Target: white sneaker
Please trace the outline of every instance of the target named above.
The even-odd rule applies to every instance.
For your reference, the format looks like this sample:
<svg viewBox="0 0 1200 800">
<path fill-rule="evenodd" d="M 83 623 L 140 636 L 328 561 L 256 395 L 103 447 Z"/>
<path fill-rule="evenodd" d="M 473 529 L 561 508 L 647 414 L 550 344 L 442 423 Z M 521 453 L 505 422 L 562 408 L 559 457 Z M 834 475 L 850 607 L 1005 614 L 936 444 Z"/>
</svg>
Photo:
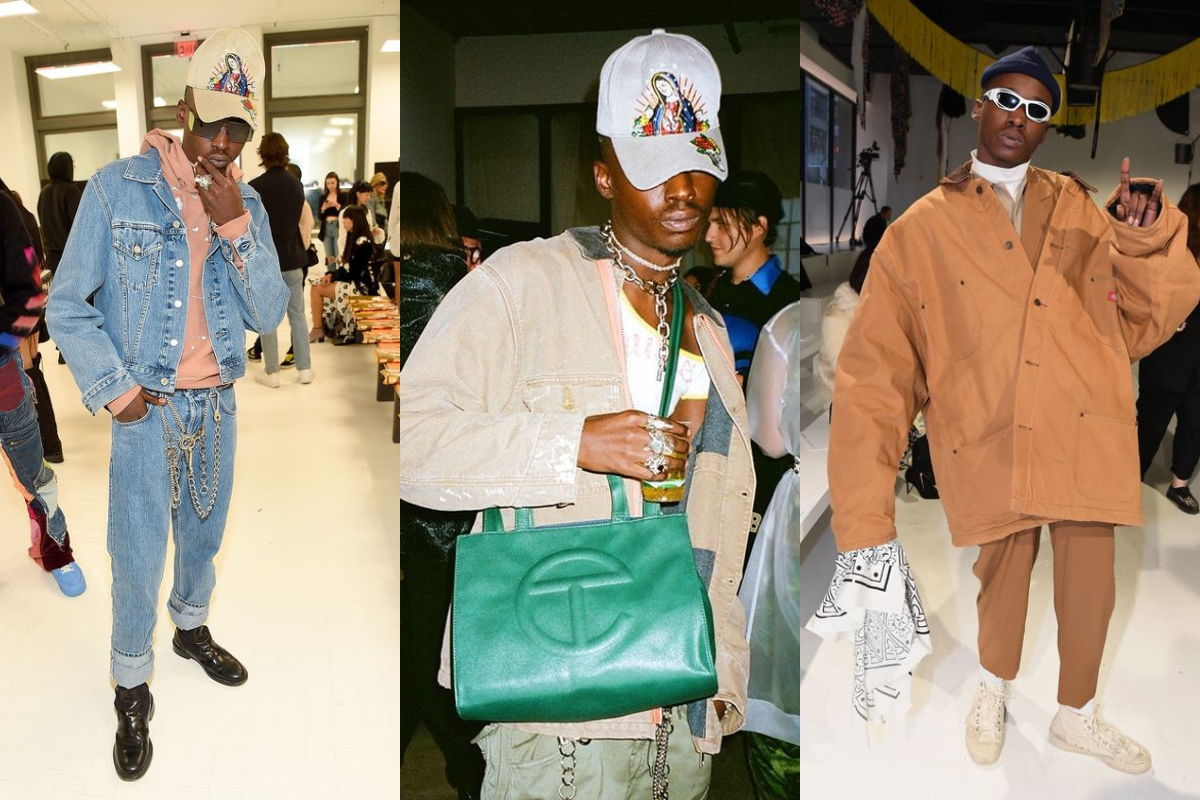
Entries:
<svg viewBox="0 0 1200 800">
<path fill-rule="evenodd" d="M 268 387 L 273 388 L 279 388 L 280 384 L 280 377 L 276 374 L 263 371 L 256 371 L 254 375 L 255 381 Z"/>
<path fill-rule="evenodd" d="M 1049 740 L 1051 744 L 1065 751 L 1095 756 L 1111 768 L 1128 773 L 1137 774 L 1146 772 L 1151 766 L 1151 756 L 1145 747 L 1133 740 L 1099 717 L 1098 711 L 1089 716 L 1084 716 L 1061 707 L 1051 722 Z"/>
<path fill-rule="evenodd" d="M 299 382 L 302 384 L 311 384 L 314 379 L 314 373 L 312 369 L 302 369 L 298 371 Z"/>
<path fill-rule="evenodd" d="M 1001 753 L 1005 736 L 1005 688 L 995 687 L 985 680 L 981 680 L 966 722 L 966 744 L 969 755 L 977 765 L 990 765 L 996 763 Z"/>
</svg>

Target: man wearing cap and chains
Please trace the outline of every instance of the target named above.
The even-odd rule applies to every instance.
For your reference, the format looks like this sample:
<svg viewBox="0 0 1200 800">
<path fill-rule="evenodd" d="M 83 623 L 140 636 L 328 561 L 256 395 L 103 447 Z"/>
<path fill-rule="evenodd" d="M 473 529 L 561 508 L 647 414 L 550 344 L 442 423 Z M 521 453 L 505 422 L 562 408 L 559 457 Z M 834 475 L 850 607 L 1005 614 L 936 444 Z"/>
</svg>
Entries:
<svg viewBox="0 0 1200 800">
<path fill-rule="evenodd" d="M 720 77 L 708 51 L 692 38 L 657 31 L 627 44 L 610 57 L 602 72 L 597 126 L 601 152 L 594 168 L 597 189 L 610 203 L 610 223 L 501 249 L 450 291 L 418 341 L 400 377 L 401 498 L 430 508 L 476 510 L 492 507 L 534 507 L 537 525 L 608 518 L 612 512 L 605 474 L 622 475 L 640 514 L 639 481 L 661 477 L 666 470 L 687 468 L 685 508 L 697 563 L 713 608 L 719 687 L 714 697 L 671 709 L 652 709 L 615 719 L 582 722 L 488 725 L 478 739 L 487 764 L 483 797 L 568 798 L 667 797 L 677 800 L 707 796 L 712 754 L 743 722 L 748 665 L 744 613 L 736 597 L 754 485 L 745 411 L 724 324 L 697 292 L 685 287 L 687 307 L 671 418 L 657 418 L 662 373 L 663 331 L 672 311 L 670 288 L 678 279 L 679 258 L 697 242 L 719 181 L 727 174 L 718 124 Z M 645 131 L 659 98 L 651 81 L 666 70 L 696 116 L 693 132 Z M 449 656 L 444 650 L 441 682 L 449 686 Z"/>
<path fill-rule="evenodd" d="M 1186 246 L 1185 217 L 1166 200 L 1161 181 L 1130 179 L 1128 158 L 1121 163 L 1119 188 L 1098 208 L 1081 179 L 1032 167 L 1029 163 L 1060 103 L 1060 88 L 1040 55 L 1030 46 L 986 68 L 972 115 L 979 123 L 976 152 L 890 227 L 873 255 L 871 273 L 839 357 L 835 379 L 829 469 L 834 532 L 841 552 L 878 546 L 896 538 L 894 516 L 895 467 L 915 412 L 922 410 L 951 534 L 956 546 L 977 545 L 980 680 L 966 724 L 967 751 L 976 764 L 994 764 L 1004 743 L 1006 688 L 1020 664 L 1030 581 L 1043 525 L 1050 528 L 1060 664 L 1057 711 L 1048 738 L 1059 749 L 1094 756 L 1116 770 L 1140 774 L 1152 765 L 1149 751 L 1100 717 L 1095 706 L 1098 675 L 1114 601 L 1114 526 L 1142 524 L 1135 411 L 1129 365 L 1167 340 L 1200 299 L 1200 279 Z"/>
<path fill-rule="evenodd" d="M 65 354 L 89 412 L 106 408 L 113 415 L 110 478 L 108 547 L 113 569 L 113 624 L 111 662 L 118 725 L 112 760 L 123 780 L 137 780 L 147 771 L 153 754 L 148 727 L 154 706 L 147 682 L 153 669 L 152 635 L 170 525 L 175 538 L 174 583 L 167 606 L 176 629 L 171 646 L 180 657 L 196 661 L 215 682 L 236 687 L 248 679 L 246 667 L 213 640 L 205 624 L 215 580 L 214 558 L 221 544 L 231 495 L 237 435 L 234 381 L 245 374 L 244 335 L 247 328 L 265 334 L 281 323 L 288 297 L 262 203 L 233 163 L 254 133 L 257 93 L 263 62 L 257 43 L 242 30 L 227 27 L 211 35 L 193 56 L 184 98 L 176 106 L 182 141 L 159 129 L 147 134 L 140 154 L 102 167 L 89 181 L 61 261 L 47 317 L 52 335 Z M 209 74 L 234 58 L 242 65 L 243 93 L 208 89 Z"/>
</svg>

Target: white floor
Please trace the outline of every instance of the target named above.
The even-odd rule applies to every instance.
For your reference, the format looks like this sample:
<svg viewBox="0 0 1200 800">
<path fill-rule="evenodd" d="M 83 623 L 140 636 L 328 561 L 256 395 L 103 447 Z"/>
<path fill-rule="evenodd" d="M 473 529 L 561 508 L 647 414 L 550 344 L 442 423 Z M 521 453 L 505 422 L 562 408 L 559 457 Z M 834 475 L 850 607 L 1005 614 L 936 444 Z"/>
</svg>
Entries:
<svg viewBox="0 0 1200 800">
<path fill-rule="evenodd" d="M 389 404 L 375 402 L 372 347 L 332 347 L 329 343 L 312 346 L 316 382 L 301 387 L 294 369 L 281 371 L 283 386 L 272 391 L 248 378 L 238 382 L 239 435 L 234 496 L 209 622 L 215 638 L 246 663 L 251 678 L 242 688 L 220 686 L 170 650 L 172 628 L 165 610 L 172 554 L 168 553 L 156 639 L 156 670 L 150 682 L 157 708 L 151 727 L 154 761 L 142 781 L 126 785 L 116 777 L 110 758 L 116 724 L 108 668 L 111 581 L 106 547 L 109 417 L 90 417 L 65 366 L 57 365 L 53 346 L 45 346 L 44 368 L 56 409 L 67 461 L 55 468 L 76 556 L 89 585 L 80 598 L 67 599 L 28 557 L 28 521 L 23 503 L 13 489 L 0 489 L 0 660 L 0 798 L 7 800 L 63 800 L 78 798 L 151 798 L 155 800 L 395 798 L 399 796 L 399 581 L 398 518 Z"/>
<path fill-rule="evenodd" d="M 1094 759 L 1062 752 L 1047 744 L 1046 732 L 1056 706 L 1057 668 L 1056 625 L 1052 603 L 1052 553 L 1044 540 L 1034 572 L 1021 672 L 1011 686 L 1006 741 L 999 764 L 985 769 L 971 763 L 964 746 L 964 723 L 978 679 L 976 598 L 978 583 L 970 571 L 978 548 L 952 548 L 941 503 L 899 495 L 896 522 L 929 615 L 935 651 L 920 664 L 914 675 L 914 705 L 907 717 L 869 730 L 850 707 L 851 655 L 849 643 L 825 643 L 805 630 L 802 653 L 801 709 L 803 714 L 801 796 L 807 800 L 872 797 L 971 800 L 1012 797 L 1021 800 L 1159 800 L 1200 797 L 1200 771 L 1194 727 L 1200 708 L 1200 695 L 1196 689 L 1200 656 L 1200 518 L 1184 516 L 1161 495 L 1167 471 L 1159 464 L 1150 472 L 1156 488 L 1144 487 L 1145 528 L 1117 528 L 1117 605 L 1109 630 L 1099 689 L 1103 715 L 1149 748 L 1155 765 L 1150 773 L 1134 777 L 1113 771 Z M 830 565 L 810 601 L 815 605 L 832 572 L 833 548 L 827 535 L 813 543 L 812 560 Z"/>
</svg>

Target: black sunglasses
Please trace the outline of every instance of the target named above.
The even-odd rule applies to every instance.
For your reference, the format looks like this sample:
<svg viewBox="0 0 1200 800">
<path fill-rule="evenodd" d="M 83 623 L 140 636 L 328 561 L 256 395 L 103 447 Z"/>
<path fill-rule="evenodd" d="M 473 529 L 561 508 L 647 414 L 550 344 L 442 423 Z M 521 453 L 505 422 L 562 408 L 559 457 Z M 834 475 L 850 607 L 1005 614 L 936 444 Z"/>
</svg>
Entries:
<svg viewBox="0 0 1200 800">
<path fill-rule="evenodd" d="M 254 130 L 249 124 L 241 120 L 228 118 L 213 122 L 205 122 L 188 106 L 188 126 L 192 133 L 209 140 L 215 139 L 224 126 L 230 141 L 237 143 L 245 143 L 252 139 Z"/>
</svg>

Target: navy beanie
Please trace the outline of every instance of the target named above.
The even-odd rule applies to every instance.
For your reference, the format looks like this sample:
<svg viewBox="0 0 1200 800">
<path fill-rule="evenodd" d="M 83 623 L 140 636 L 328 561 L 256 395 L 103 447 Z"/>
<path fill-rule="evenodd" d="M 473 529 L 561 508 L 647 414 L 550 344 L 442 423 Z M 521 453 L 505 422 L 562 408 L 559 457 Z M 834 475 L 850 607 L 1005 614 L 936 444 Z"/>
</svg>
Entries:
<svg viewBox="0 0 1200 800">
<path fill-rule="evenodd" d="M 985 86 L 993 77 L 1004 74 L 1017 73 L 1028 75 L 1042 83 L 1050 93 L 1052 113 L 1057 113 L 1061 100 L 1061 91 L 1053 74 L 1034 46 L 1028 46 L 1016 52 L 999 59 L 984 70 L 981 80 L 981 86 Z"/>
</svg>

